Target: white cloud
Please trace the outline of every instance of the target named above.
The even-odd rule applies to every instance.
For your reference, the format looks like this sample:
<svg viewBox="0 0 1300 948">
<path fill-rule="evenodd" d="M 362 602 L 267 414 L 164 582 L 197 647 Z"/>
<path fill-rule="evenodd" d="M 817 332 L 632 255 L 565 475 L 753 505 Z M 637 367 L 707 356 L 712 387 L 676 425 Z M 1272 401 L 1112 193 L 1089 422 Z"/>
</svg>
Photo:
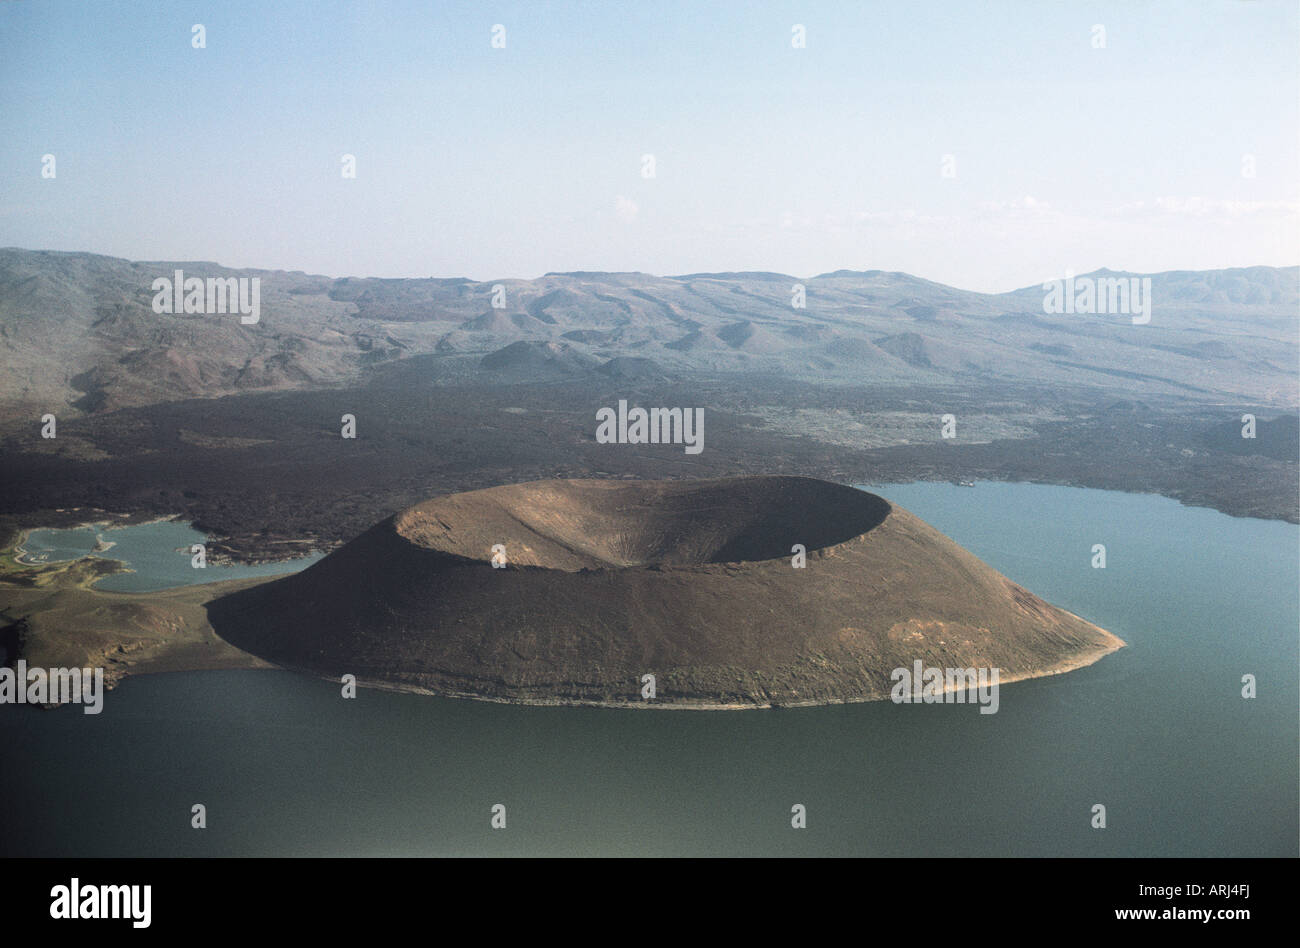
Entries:
<svg viewBox="0 0 1300 948">
<path fill-rule="evenodd" d="M 626 222 L 632 222 L 637 219 L 639 212 L 639 207 L 633 200 L 622 195 L 617 195 L 615 202 L 615 212 L 620 219 Z"/>
<path fill-rule="evenodd" d="M 1117 206 L 1112 212 L 1113 216 L 1126 217 L 1185 217 L 1201 219 L 1217 219 L 1268 216 L 1293 217 L 1300 213 L 1300 203 L 1281 201 L 1241 201 L 1206 198 L 1198 196 L 1161 196 L 1149 201 L 1139 201 Z"/>
</svg>

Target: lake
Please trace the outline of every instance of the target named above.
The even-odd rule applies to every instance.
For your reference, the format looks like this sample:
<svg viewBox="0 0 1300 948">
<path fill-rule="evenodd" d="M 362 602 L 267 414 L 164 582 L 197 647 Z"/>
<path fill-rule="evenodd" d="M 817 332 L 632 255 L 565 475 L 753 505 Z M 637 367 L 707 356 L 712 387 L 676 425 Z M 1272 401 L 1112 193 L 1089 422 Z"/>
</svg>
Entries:
<svg viewBox="0 0 1300 948">
<path fill-rule="evenodd" d="M 210 563 L 202 569 L 192 567 L 191 545 L 206 542 L 207 537 L 186 523 L 175 521 L 155 522 L 123 527 L 100 525 L 89 527 L 38 529 L 30 531 L 23 542 L 24 560 L 51 563 L 75 559 L 92 553 L 98 538 L 113 545 L 95 556 L 124 562 L 133 571 L 114 574 L 100 579 L 94 587 L 105 591 L 146 592 L 178 586 L 276 574 L 303 568 L 320 558 L 320 553 L 286 562 L 251 565 Z"/>
<path fill-rule="evenodd" d="M 1300 780 L 1297 675 L 1300 527 L 1280 522 L 1235 518 L 1155 496 L 1022 484 L 980 483 L 973 488 L 922 483 L 870 487 L 928 521 L 1029 590 L 1118 634 L 1130 647 L 1070 674 L 1002 686 L 998 714 L 980 715 L 976 706 L 869 704 L 774 711 L 706 712 L 521 707 L 366 690 L 344 701 L 336 684 L 278 671 L 169 674 L 131 678 L 107 695 L 102 715 L 1 706 L 0 845 L 7 855 L 439 855 L 1296 856 Z M 144 553 L 122 542 L 106 555 L 123 555 L 147 582 Z M 208 829 L 189 828 L 193 803 L 207 806 Z M 791 805 L 807 807 L 807 829 L 790 828 Z M 490 809 L 505 804 L 506 829 L 490 829 Z M 1256 675 L 1259 696 L 1243 700 L 1241 677 Z M 1091 828 L 1092 806 L 1106 805 L 1107 828 Z M 1095 543 L 1106 544 L 1107 568 L 1091 568 Z"/>
</svg>

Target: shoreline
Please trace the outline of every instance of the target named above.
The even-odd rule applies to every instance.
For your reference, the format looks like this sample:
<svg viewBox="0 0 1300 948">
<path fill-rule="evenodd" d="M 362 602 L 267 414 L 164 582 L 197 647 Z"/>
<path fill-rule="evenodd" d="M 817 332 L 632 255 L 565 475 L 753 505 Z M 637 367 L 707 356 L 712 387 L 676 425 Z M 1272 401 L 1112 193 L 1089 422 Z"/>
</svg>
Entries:
<svg viewBox="0 0 1300 948">
<path fill-rule="evenodd" d="M 58 611 L 68 599 L 83 613 L 95 611 L 109 601 L 121 608 L 174 609 L 181 632 L 165 639 L 133 639 L 124 633 L 113 636 L 106 642 L 97 634 L 95 650 L 75 657 L 65 652 L 77 640 L 77 633 L 60 629 L 54 640 L 34 651 L 24 646 L 14 658 L 23 657 L 33 666 L 104 667 L 106 691 L 130 677 L 157 674 L 234 670 L 279 670 L 340 685 L 340 677 L 317 670 L 262 658 L 223 639 L 207 620 L 205 604 L 225 594 L 277 580 L 288 574 L 216 581 L 142 593 L 95 590 L 94 583 L 105 574 L 102 565 L 119 562 L 86 555 L 81 559 L 27 569 L 51 571 L 51 581 L 39 587 L 41 599 L 54 598 L 55 604 L 30 615 L 19 614 L 15 621 L 23 623 Z M 358 688 L 529 707 L 576 707 L 658 711 L 720 711 L 779 710 L 846 705 L 891 700 L 890 692 L 801 700 L 736 701 L 695 698 L 644 700 L 610 700 L 559 696 L 495 694 L 472 687 L 472 681 L 448 679 L 442 687 L 357 676 Z M 1087 620 L 1080 620 L 1104 633 L 1112 643 L 1073 655 L 1045 669 L 1000 675 L 999 685 L 1061 675 L 1090 666 L 1128 644 Z M 0 583 L 11 592 L 3 612 L 21 604 L 23 587 L 12 585 L 1 572 Z M 70 661 L 46 663 L 41 656 L 51 650 Z"/>
<path fill-rule="evenodd" d="M 247 652 L 219 635 L 208 621 L 206 604 L 232 591 L 269 583 L 293 572 L 184 585 L 140 593 L 96 589 L 96 583 L 106 575 L 130 569 L 125 561 L 89 552 L 75 559 L 44 563 L 24 562 L 22 546 L 34 530 L 50 528 L 32 526 L 21 529 L 17 540 L 7 551 L 28 576 L 16 582 L 0 567 L 1 613 L 8 614 L 10 622 L 26 623 L 33 618 L 42 619 L 43 647 L 35 649 L 26 641 L 17 654 L 41 664 L 41 654 L 63 653 L 84 641 L 87 659 L 100 659 L 108 688 L 133 675 L 210 670 L 275 668 L 332 682 L 340 680 L 317 669 L 285 664 Z M 427 674 L 428 683 L 357 676 L 357 685 L 370 689 L 536 707 L 589 707 L 652 710 L 712 710 L 793 709 L 891 700 L 890 690 L 801 698 L 794 692 L 788 699 L 767 694 L 768 679 L 760 673 L 742 672 L 748 681 L 732 693 L 728 687 L 715 697 L 707 693 L 642 701 L 633 687 L 627 700 L 607 697 L 617 684 L 584 683 L 573 689 L 578 694 L 512 693 L 498 683 L 439 673 Z M 1059 610 L 1097 631 L 1104 641 L 1042 669 L 1000 673 L 999 686 L 1036 678 L 1052 677 L 1089 666 L 1127 645 L 1122 640 L 1072 612 Z M 133 614 L 170 607 L 173 611 L 169 634 L 143 634 L 126 619 L 109 629 L 86 619 L 109 602 Z M 120 527 L 179 521 L 181 515 L 108 514 L 95 509 L 97 516 L 78 525 L 94 527 L 112 523 Z M 691 679 L 698 671 L 685 666 L 669 673 Z M 25 613 L 21 606 L 39 601 L 38 610 Z M 962 667 L 981 665 L 978 661 L 963 661 Z M 594 697 L 579 696 L 583 690 L 601 695 Z M 866 489 L 871 484 L 852 484 L 853 489 Z M 64 608 L 76 599 L 76 611 Z M 889 484 L 917 483 L 919 479 Z"/>
<path fill-rule="evenodd" d="M 750 702 L 715 702 L 691 700 L 619 701 L 491 695 L 465 690 L 446 690 L 357 676 L 356 687 L 375 691 L 524 707 L 579 708 L 618 710 L 722 712 L 756 710 L 792 710 L 852 705 L 892 701 L 888 692 L 876 695 L 802 701 Z M 148 667 L 122 668 L 115 676 L 105 675 L 105 690 L 111 690 L 126 679 L 153 675 L 232 670 L 279 671 L 341 686 L 341 678 L 313 670 L 265 660 L 244 651 L 222 639 L 222 643 L 238 655 L 223 656 L 215 662 L 191 667 L 151 667 L 170 664 L 166 655 L 148 660 Z M 1094 665 L 1106 657 L 1127 648 L 1126 642 L 1112 648 L 1095 650 L 1042 671 L 1000 677 L 999 686 L 1039 679 L 1056 677 Z M 945 687 L 941 693 L 948 694 L 951 690 Z"/>
<path fill-rule="evenodd" d="M 201 533 L 192 521 L 186 521 L 184 513 L 154 516 L 136 513 L 114 513 L 100 510 L 100 518 L 72 523 L 52 525 L 36 524 L 17 528 L 12 542 L 0 549 L 0 555 L 8 554 L 17 565 L 27 568 L 39 568 L 69 564 L 81 559 L 92 558 L 107 560 L 123 564 L 126 572 L 133 572 L 127 561 L 106 555 L 108 551 L 117 546 L 117 541 L 107 541 L 101 548 L 98 536 L 94 547 L 83 554 L 67 559 L 44 561 L 33 561 L 26 558 L 32 555 L 24 546 L 32 533 L 41 530 L 70 530 L 102 528 L 107 531 L 162 523 L 181 522 Z M 292 562 L 319 554 L 323 556 L 331 550 L 312 541 L 303 548 L 306 552 L 280 557 L 271 556 L 259 549 L 253 558 L 238 557 L 214 552 L 207 557 L 213 566 L 253 567 Z M 204 534 L 207 543 L 220 543 L 228 539 Z M 285 543 L 286 540 L 268 541 L 268 545 Z"/>
<path fill-rule="evenodd" d="M 790 710 L 840 706 L 892 701 L 889 693 L 829 699 L 765 702 L 714 702 L 690 700 L 672 701 L 661 699 L 655 700 L 604 701 L 593 699 L 514 697 L 455 690 L 443 690 L 410 684 L 373 679 L 367 679 L 357 676 L 357 687 L 380 691 L 525 707 L 574 707 L 619 710 L 719 712 L 757 710 Z M 1062 662 L 1046 670 L 999 677 L 999 686 L 1037 679 L 1055 677 L 1096 664 L 1102 659 L 1127 647 L 1127 643 L 1117 639 L 1121 643 L 1111 648 L 1098 649 Z M 308 669 L 270 662 L 270 668 L 341 685 L 341 679 Z M 953 693 L 945 686 L 941 694 Z"/>
<path fill-rule="evenodd" d="M 950 478 L 942 476 L 919 476 L 911 478 L 901 478 L 875 484 L 867 482 L 844 482 L 860 489 L 897 485 L 908 485 L 920 483 L 949 484 L 953 486 L 977 487 L 983 484 L 1019 484 L 1037 486 L 1063 487 L 1081 490 L 1122 493 L 1132 495 L 1164 498 L 1190 509 L 1209 509 L 1234 519 L 1255 520 L 1266 522 L 1282 522 L 1300 526 L 1300 507 L 1282 512 L 1275 512 L 1267 516 L 1257 516 L 1250 514 L 1235 513 L 1210 500 L 1199 501 L 1186 498 L 1169 492 L 1122 487 L 1100 487 L 1083 484 L 1069 478 L 1051 478 L 977 477 L 969 484 L 961 484 Z"/>
<path fill-rule="evenodd" d="M 98 535 L 92 549 L 77 557 L 52 561 L 34 562 L 23 558 L 31 554 L 23 547 L 33 532 L 40 530 L 70 530 L 102 528 L 108 530 L 176 521 L 183 515 L 166 515 L 152 516 L 136 513 L 118 514 L 101 510 L 99 518 L 66 524 L 48 526 L 39 524 L 16 528 L 15 537 L 0 553 L 9 553 L 18 565 L 37 568 L 71 563 L 81 559 L 91 557 L 125 563 L 125 561 L 102 555 L 117 545 L 116 541 L 107 541 L 103 547 L 98 549 L 100 541 Z"/>
<path fill-rule="evenodd" d="M 212 565 L 257 566 L 291 562 L 316 555 L 324 556 L 336 549 L 340 543 L 317 537 L 300 540 L 273 538 L 240 548 L 234 553 L 227 545 L 232 537 L 205 533 L 209 546 L 223 547 L 209 552 L 208 560 Z M 1016 484 L 1057 487 L 1164 498 L 1188 509 L 1209 509 L 1234 519 L 1285 523 L 1300 526 L 1300 510 L 1277 511 L 1268 516 L 1236 513 L 1212 501 L 1183 497 L 1171 492 L 1120 487 L 1091 486 L 1068 478 L 983 477 L 973 480 L 972 485 L 977 488 L 983 484 Z M 13 542 L 0 550 L 0 555 L 7 553 L 22 567 L 33 568 L 72 562 L 63 560 L 46 563 L 34 563 L 22 559 L 19 550 L 34 530 L 79 529 L 111 524 L 111 529 L 160 523 L 184 521 L 196 531 L 193 521 L 185 521 L 186 514 L 153 515 L 145 513 L 117 513 L 95 508 L 85 508 L 99 511 L 98 519 L 51 525 L 39 523 L 17 529 Z M 944 475 L 920 475 L 875 481 L 855 477 L 835 481 L 858 489 L 874 490 L 883 486 L 925 484 L 949 484 L 953 486 L 968 486 Z M 274 551 L 275 547 L 295 543 L 302 543 L 292 555 Z M 100 555 L 107 550 L 82 554 L 107 559 L 114 558 Z M 9 515 L 10 520 L 21 515 Z"/>
</svg>

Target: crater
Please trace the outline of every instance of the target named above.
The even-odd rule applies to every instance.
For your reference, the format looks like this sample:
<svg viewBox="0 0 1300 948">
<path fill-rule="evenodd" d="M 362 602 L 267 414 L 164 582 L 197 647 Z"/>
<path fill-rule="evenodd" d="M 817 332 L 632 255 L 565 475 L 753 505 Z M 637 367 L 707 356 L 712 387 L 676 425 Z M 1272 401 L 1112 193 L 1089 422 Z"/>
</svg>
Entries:
<svg viewBox="0 0 1300 948">
<path fill-rule="evenodd" d="M 395 517 L 395 532 L 417 546 L 467 559 L 491 562 L 493 546 L 504 545 L 507 563 L 568 571 L 576 570 L 756 562 L 790 557 L 795 542 L 811 552 L 837 545 L 880 526 L 891 510 L 885 499 L 853 488 L 808 478 L 776 476 L 711 481 L 637 482 L 575 480 L 534 482 L 448 496 L 420 503 Z"/>
<path fill-rule="evenodd" d="M 808 478 L 775 476 L 676 481 L 550 480 L 498 487 L 434 498 L 397 513 L 299 573 L 224 595 L 206 605 L 212 626 L 227 641 L 272 663 L 329 677 L 353 674 L 360 683 L 425 693 L 533 704 L 587 704 L 629 707 L 744 708 L 888 699 L 894 669 L 926 666 L 1000 669 L 1002 683 L 1087 665 L 1124 644 L 1092 623 L 1037 598 L 904 509 L 856 488 Z M 657 682 L 652 700 L 642 694 L 646 674 Z"/>
</svg>

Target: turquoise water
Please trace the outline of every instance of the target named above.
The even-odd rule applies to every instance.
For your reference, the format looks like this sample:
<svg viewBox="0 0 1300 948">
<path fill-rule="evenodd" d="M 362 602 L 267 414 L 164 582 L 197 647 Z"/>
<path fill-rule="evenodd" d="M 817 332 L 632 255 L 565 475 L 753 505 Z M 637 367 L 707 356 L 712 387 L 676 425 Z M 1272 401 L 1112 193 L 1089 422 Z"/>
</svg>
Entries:
<svg viewBox="0 0 1300 948">
<path fill-rule="evenodd" d="M 423 855 L 427 854 L 1296 856 L 1298 829 L 1297 631 L 1300 626 L 1300 529 L 1291 524 L 1229 517 L 1157 497 L 1034 485 L 980 483 L 973 489 L 935 483 L 872 488 L 927 520 L 1036 593 L 1117 633 L 1130 647 L 1067 675 L 1002 686 L 999 713 L 981 716 L 975 706 L 872 704 L 777 711 L 676 712 L 520 707 L 364 690 L 349 702 L 332 683 L 281 672 L 186 673 L 132 678 L 107 695 L 102 715 L 1 707 L 0 844 L 6 852 L 39 855 Z M 207 805 L 208 830 L 190 829 L 191 804 Z M 790 807 L 807 807 L 807 830 L 790 829 Z M 506 804 L 507 828 L 490 829 L 490 808 Z M 1091 568 L 1093 543 L 1107 545 L 1107 569 Z M 1240 678 L 1257 675 L 1258 698 L 1243 700 Z M 1107 829 L 1089 827 L 1096 802 L 1107 806 Z"/>
<path fill-rule="evenodd" d="M 279 574 L 303 568 L 320 558 L 319 553 L 289 561 L 256 565 L 219 565 L 209 562 L 204 569 L 192 567 L 191 545 L 206 542 L 206 535 L 181 522 L 165 521 L 122 527 L 91 527 L 32 530 L 24 542 L 25 561 L 40 557 L 40 562 L 66 561 L 89 555 L 122 561 L 132 572 L 114 574 L 97 581 L 95 588 L 108 591 L 144 592 L 184 585 Z M 114 545 L 103 553 L 92 553 L 98 537 Z"/>
</svg>

